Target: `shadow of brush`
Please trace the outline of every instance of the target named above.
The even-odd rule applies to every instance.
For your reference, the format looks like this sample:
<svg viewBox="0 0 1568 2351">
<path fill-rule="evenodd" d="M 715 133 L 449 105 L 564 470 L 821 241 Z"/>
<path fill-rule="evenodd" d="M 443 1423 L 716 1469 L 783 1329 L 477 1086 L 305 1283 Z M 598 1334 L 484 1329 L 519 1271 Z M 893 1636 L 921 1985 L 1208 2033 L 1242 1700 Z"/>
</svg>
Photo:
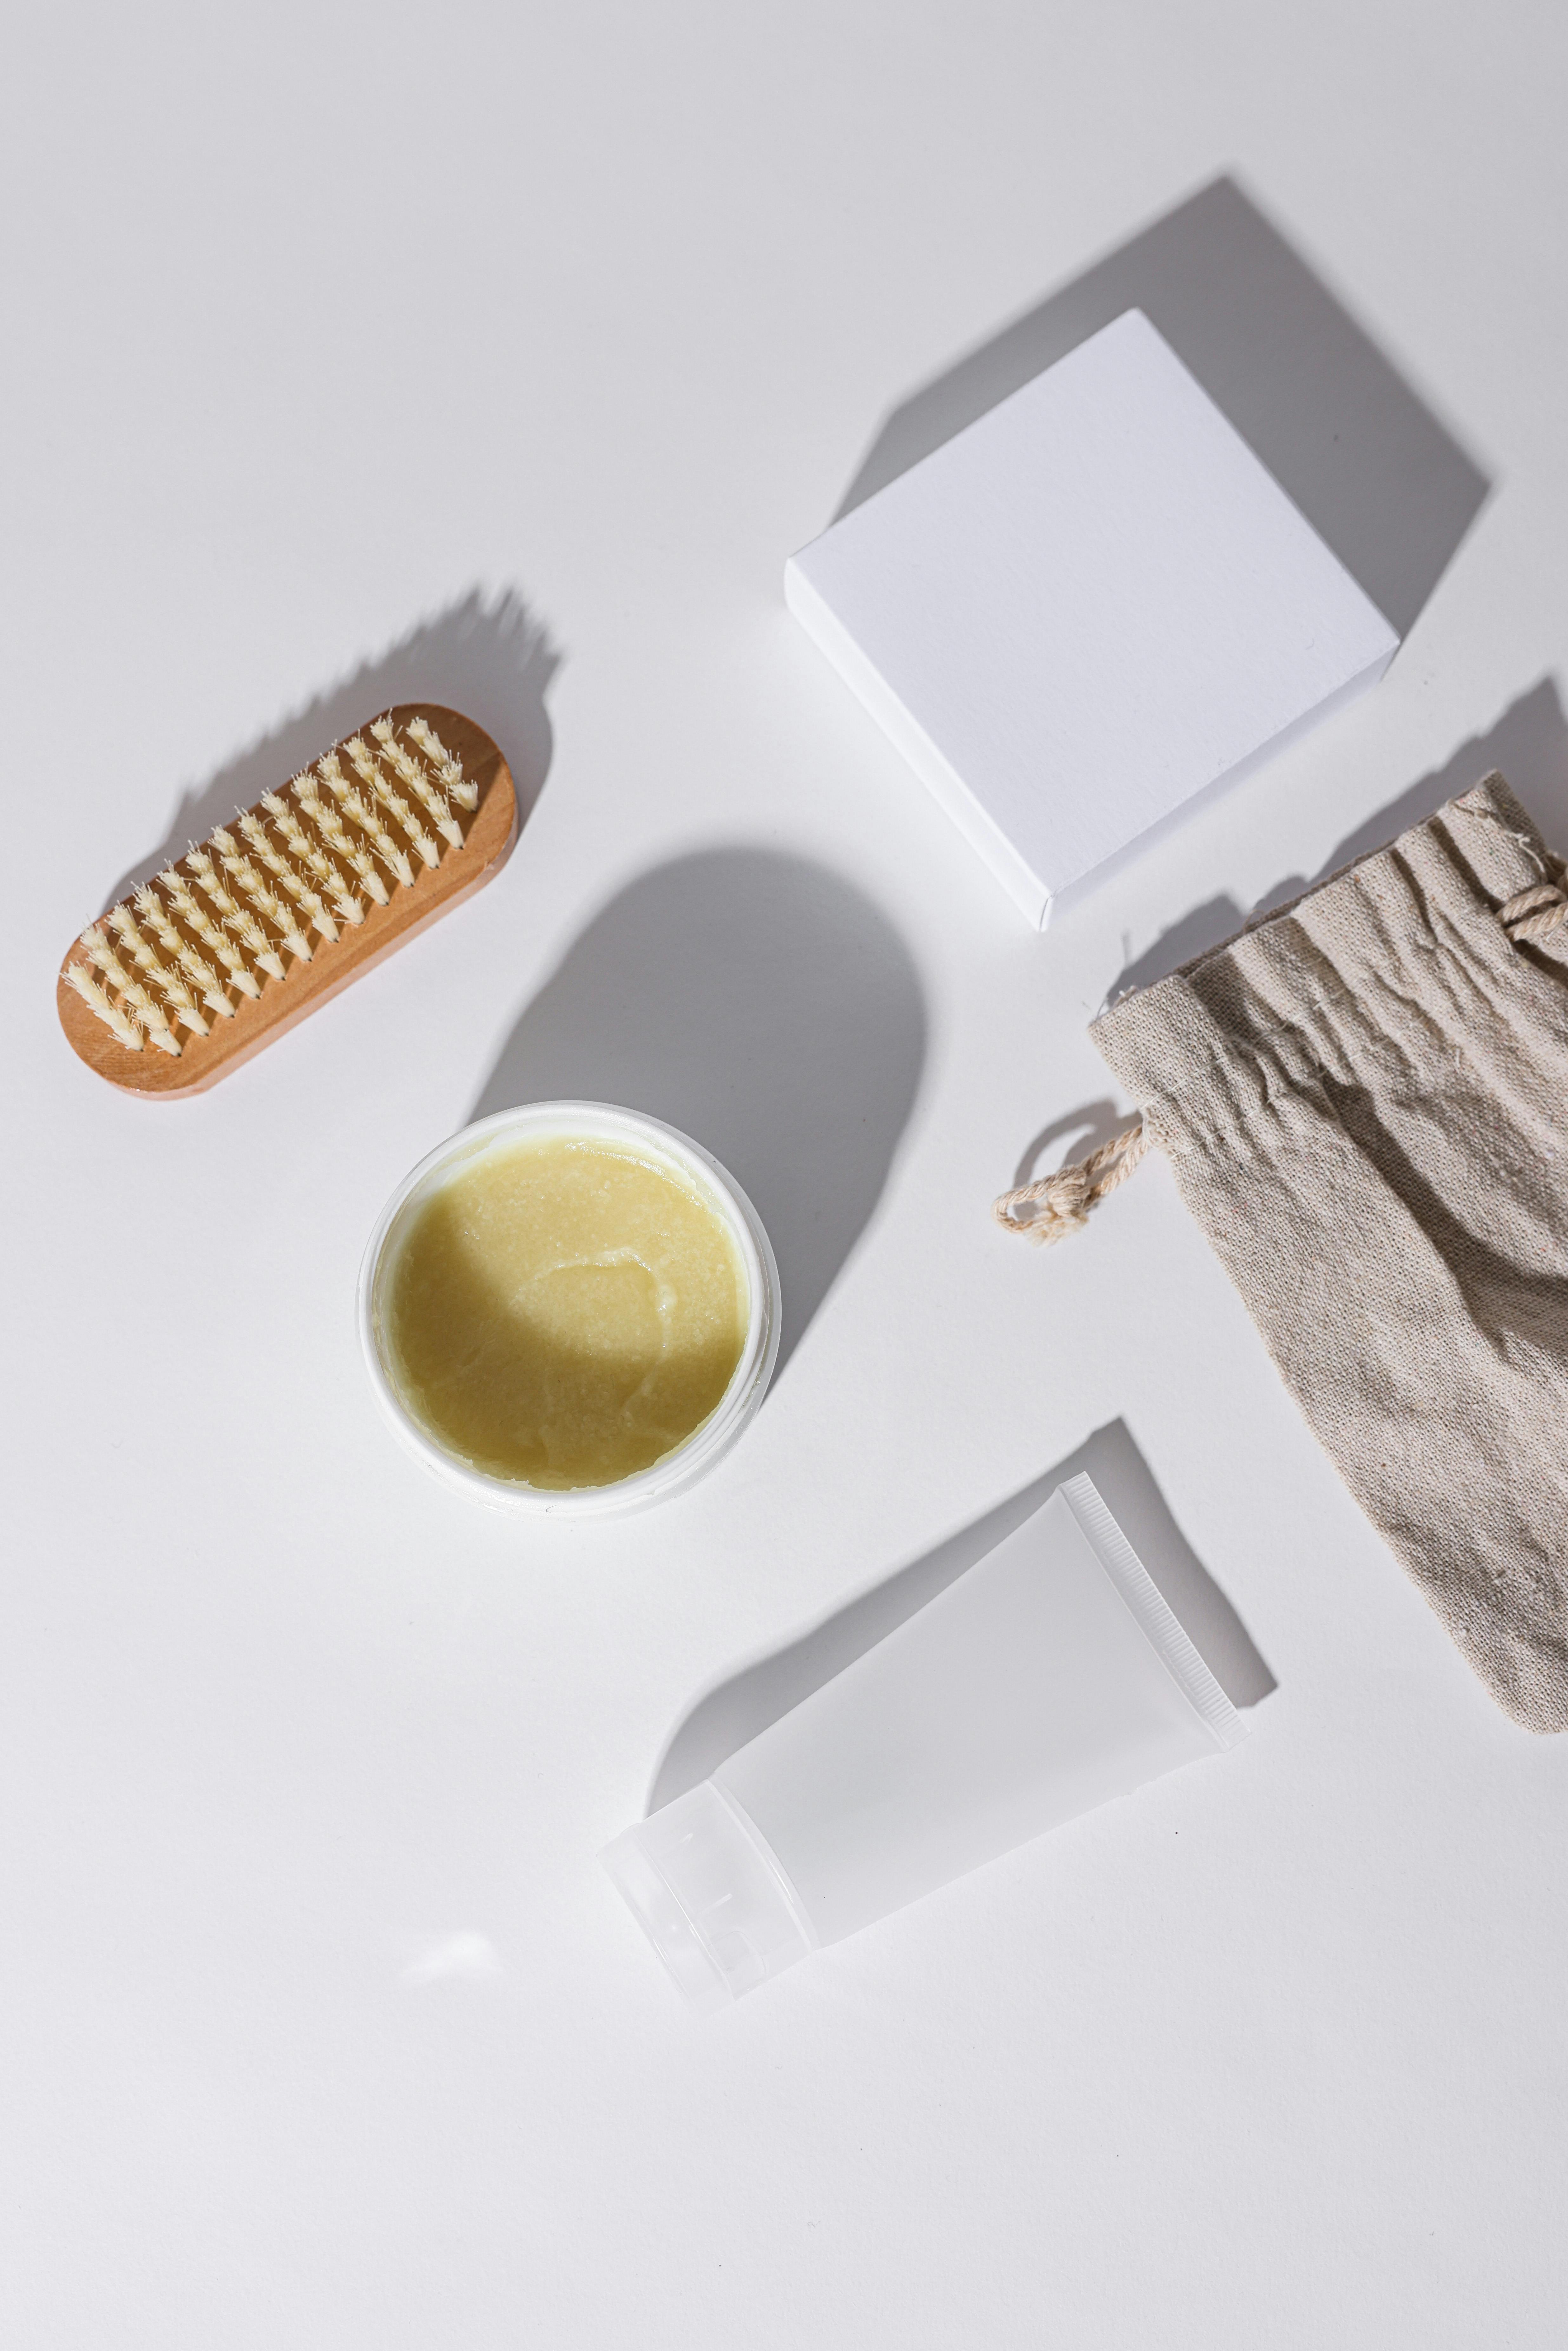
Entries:
<svg viewBox="0 0 1568 2351">
<path fill-rule="evenodd" d="M 103 901 L 103 912 L 267 790 L 275 789 L 341 737 L 389 705 L 420 700 L 461 710 L 497 742 L 513 775 L 521 821 L 526 822 L 546 779 L 554 747 L 545 697 L 562 660 L 542 624 L 510 589 L 488 601 L 477 588 L 432 619 L 420 622 L 389 649 L 320 693 L 201 782 L 183 790 L 162 840 L 115 882 Z"/>
</svg>

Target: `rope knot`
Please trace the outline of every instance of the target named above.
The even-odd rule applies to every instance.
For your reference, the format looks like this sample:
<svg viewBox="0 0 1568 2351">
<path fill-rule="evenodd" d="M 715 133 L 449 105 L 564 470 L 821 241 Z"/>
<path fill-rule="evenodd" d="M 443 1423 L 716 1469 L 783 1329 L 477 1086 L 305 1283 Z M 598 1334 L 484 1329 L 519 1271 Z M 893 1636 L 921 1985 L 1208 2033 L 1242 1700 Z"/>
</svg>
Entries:
<svg viewBox="0 0 1568 2351">
<path fill-rule="evenodd" d="M 1550 878 L 1513 895 L 1499 911 L 1499 918 L 1511 942 L 1533 942 L 1550 935 L 1568 919 L 1568 886 L 1564 886 L 1568 870 L 1560 859 L 1550 858 Z"/>
<path fill-rule="evenodd" d="M 1143 1119 L 1085 1156 L 1046 1177 L 1001 1196 L 992 1205 L 996 1221 L 1005 1229 L 1045 1248 L 1084 1228 L 1093 1208 L 1134 1171 L 1153 1139 L 1146 1123 Z M 1027 1206 L 1035 1211 L 1030 1217 L 1019 1217 L 1015 1211 Z"/>
</svg>

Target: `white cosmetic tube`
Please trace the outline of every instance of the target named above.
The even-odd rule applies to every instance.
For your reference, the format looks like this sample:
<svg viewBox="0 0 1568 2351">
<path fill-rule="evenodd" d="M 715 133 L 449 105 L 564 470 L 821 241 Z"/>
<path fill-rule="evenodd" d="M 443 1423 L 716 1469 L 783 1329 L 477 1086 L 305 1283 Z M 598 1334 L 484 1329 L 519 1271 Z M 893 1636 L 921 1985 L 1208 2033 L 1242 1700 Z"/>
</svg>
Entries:
<svg viewBox="0 0 1568 2351">
<path fill-rule="evenodd" d="M 832 1943 L 1041 1834 L 1183 1764 L 1235 1744 L 1244 1727 L 1087 1476 L 1078 1477 L 925 1608 L 728 1759 L 708 1780 L 626 1832 L 604 1850 L 604 1865 L 687 1997 L 704 2010 L 724 2006 L 822 1944 Z"/>
</svg>

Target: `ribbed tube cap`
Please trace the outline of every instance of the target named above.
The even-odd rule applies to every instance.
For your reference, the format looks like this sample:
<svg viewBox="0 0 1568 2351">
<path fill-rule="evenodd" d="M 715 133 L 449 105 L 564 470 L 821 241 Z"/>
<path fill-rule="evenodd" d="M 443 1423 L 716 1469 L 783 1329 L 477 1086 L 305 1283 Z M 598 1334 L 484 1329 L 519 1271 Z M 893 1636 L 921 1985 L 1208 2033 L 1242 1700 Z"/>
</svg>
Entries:
<svg viewBox="0 0 1568 2351">
<path fill-rule="evenodd" d="M 705 2011 L 721 2008 L 807 1955 L 816 1941 L 803 1907 L 768 1845 L 734 1801 L 709 1780 L 615 1838 L 601 1855 L 602 1864 L 690 2002 Z"/>
</svg>

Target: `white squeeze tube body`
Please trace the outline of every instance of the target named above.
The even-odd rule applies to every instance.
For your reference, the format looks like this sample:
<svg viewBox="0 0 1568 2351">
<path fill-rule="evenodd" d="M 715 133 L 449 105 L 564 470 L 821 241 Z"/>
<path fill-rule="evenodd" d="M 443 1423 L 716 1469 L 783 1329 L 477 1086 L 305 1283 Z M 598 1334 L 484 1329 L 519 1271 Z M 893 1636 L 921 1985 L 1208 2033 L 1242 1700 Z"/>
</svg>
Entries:
<svg viewBox="0 0 1568 2351">
<path fill-rule="evenodd" d="M 604 1851 L 603 1863 L 685 1991 L 701 2008 L 721 2007 L 820 1945 L 835 1941 L 1055 1826 L 1242 1736 L 1241 1721 L 1152 1582 L 1090 1479 L 1081 1475 L 922 1610 L 728 1759 L 708 1780 L 626 1832 Z"/>
</svg>

